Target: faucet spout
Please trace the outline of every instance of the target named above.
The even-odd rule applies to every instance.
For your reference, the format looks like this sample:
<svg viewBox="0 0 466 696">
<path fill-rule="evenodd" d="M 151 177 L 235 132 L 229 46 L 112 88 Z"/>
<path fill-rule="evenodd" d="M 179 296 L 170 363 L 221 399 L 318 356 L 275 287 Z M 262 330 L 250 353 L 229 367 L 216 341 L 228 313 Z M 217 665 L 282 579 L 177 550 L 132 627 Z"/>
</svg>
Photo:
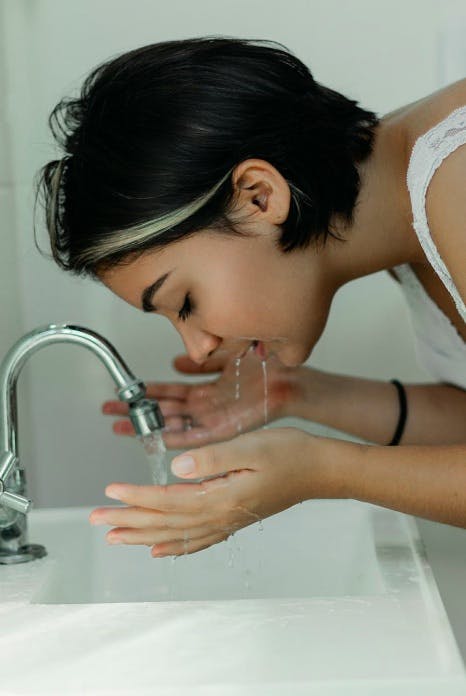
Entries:
<svg viewBox="0 0 466 696">
<path fill-rule="evenodd" d="M 84 347 L 94 353 L 104 365 L 116 384 L 118 398 L 129 404 L 129 415 L 137 434 L 144 435 L 164 427 L 164 420 L 157 401 L 146 399 L 146 389 L 144 383 L 135 377 L 112 345 L 96 332 L 83 327 L 68 324 L 56 325 L 52 324 L 35 330 L 25 335 L 10 349 L 0 366 L 0 562 L 22 562 L 12 560 L 2 561 L 2 557 L 11 555 L 12 548 L 5 549 L 4 538 L 11 544 L 11 527 L 18 526 L 18 514 L 23 516 L 29 509 L 32 502 L 24 496 L 25 490 L 24 470 L 19 466 L 16 386 L 18 377 L 24 364 L 33 353 L 48 345 L 55 343 L 70 343 Z M 24 534 L 17 535 L 24 540 Z M 5 534 L 5 529 L 10 529 L 9 533 Z M 25 519 L 22 525 L 25 530 Z"/>
</svg>

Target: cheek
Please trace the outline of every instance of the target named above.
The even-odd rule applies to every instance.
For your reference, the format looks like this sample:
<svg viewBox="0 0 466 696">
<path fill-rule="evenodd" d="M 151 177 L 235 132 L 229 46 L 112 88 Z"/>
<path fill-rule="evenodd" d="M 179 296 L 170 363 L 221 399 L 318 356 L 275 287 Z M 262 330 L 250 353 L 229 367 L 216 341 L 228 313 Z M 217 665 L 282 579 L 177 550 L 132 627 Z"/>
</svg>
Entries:
<svg viewBox="0 0 466 696">
<path fill-rule="evenodd" d="M 211 276 L 208 283 L 203 287 L 200 297 L 200 313 L 216 323 L 227 325 L 230 329 L 247 321 L 251 322 L 262 320 L 274 304 L 269 300 L 267 290 L 264 283 L 248 268 L 230 266 L 222 272 L 217 271 L 215 277 Z"/>
<path fill-rule="evenodd" d="M 212 269 L 199 297 L 200 315 L 206 329 L 220 336 L 282 336 L 294 343 L 300 345 L 300 351 L 310 349 L 320 336 L 326 323 L 329 305 L 329 301 L 323 288 L 319 287 L 315 276 L 284 265 L 282 258 L 279 263 L 264 265 L 260 260 L 243 258 L 239 264 L 236 258 L 227 263 Z"/>
</svg>

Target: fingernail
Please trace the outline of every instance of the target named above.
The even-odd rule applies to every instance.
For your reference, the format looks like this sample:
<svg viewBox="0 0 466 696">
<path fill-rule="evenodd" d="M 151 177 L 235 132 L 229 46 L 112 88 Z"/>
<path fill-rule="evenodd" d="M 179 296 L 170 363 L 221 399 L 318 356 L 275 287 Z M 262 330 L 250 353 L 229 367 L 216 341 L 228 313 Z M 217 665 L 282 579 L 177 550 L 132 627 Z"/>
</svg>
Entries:
<svg viewBox="0 0 466 696">
<path fill-rule="evenodd" d="M 195 462 L 193 458 L 188 455 L 184 455 L 173 460 L 171 465 L 172 471 L 175 475 L 181 476 L 189 474 L 195 471 Z"/>
<path fill-rule="evenodd" d="M 89 518 L 90 523 L 93 525 L 101 525 L 106 524 L 104 520 L 97 518 Z"/>
<path fill-rule="evenodd" d="M 110 498 L 113 499 L 117 500 L 121 500 L 121 494 L 120 492 L 115 490 L 116 489 L 107 488 L 105 491 L 105 495 Z"/>
<path fill-rule="evenodd" d="M 124 542 L 119 538 L 114 536 L 110 536 L 106 538 L 107 543 L 112 545 L 116 545 L 121 544 Z"/>
</svg>

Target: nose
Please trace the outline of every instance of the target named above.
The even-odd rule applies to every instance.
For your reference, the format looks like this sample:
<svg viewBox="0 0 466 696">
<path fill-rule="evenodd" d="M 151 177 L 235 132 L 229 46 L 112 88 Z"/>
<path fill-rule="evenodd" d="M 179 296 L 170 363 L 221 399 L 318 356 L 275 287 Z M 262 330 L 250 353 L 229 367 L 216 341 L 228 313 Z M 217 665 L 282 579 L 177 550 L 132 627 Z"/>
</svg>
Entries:
<svg viewBox="0 0 466 696">
<path fill-rule="evenodd" d="M 222 341 L 222 339 L 210 333 L 200 330 L 181 331 L 181 336 L 189 356 L 193 362 L 200 364 L 204 363 L 213 352 L 218 348 Z"/>
</svg>

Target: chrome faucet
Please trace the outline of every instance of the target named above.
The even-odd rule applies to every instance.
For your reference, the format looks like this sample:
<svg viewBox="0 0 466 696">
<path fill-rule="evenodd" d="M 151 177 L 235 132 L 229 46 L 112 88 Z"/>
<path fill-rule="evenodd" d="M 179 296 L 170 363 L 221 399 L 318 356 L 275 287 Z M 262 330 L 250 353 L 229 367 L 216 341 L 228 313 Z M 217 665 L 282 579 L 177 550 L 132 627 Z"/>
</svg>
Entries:
<svg viewBox="0 0 466 696">
<path fill-rule="evenodd" d="M 0 565 L 25 562 L 47 555 L 45 548 L 38 544 L 29 544 L 27 540 L 27 513 L 33 502 L 26 497 L 25 471 L 20 462 L 18 451 L 17 406 L 16 384 L 20 372 L 27 359 L 36 351 L 53 343 L 71 343 L 89 349 L 101 360 L 116 384 L 118 399 L 129 404 L 129 415 L 137 435 L 145 436 L 164 427 L 164 420 L 157 401 L 145 398 L 146 390 L 144 383 L 133 375 L 112 345 L 100 335 L 86 328 L 64 324 L 39 328 L 23 336 L 9 351 L 0 366 Z"/>
</svg>

